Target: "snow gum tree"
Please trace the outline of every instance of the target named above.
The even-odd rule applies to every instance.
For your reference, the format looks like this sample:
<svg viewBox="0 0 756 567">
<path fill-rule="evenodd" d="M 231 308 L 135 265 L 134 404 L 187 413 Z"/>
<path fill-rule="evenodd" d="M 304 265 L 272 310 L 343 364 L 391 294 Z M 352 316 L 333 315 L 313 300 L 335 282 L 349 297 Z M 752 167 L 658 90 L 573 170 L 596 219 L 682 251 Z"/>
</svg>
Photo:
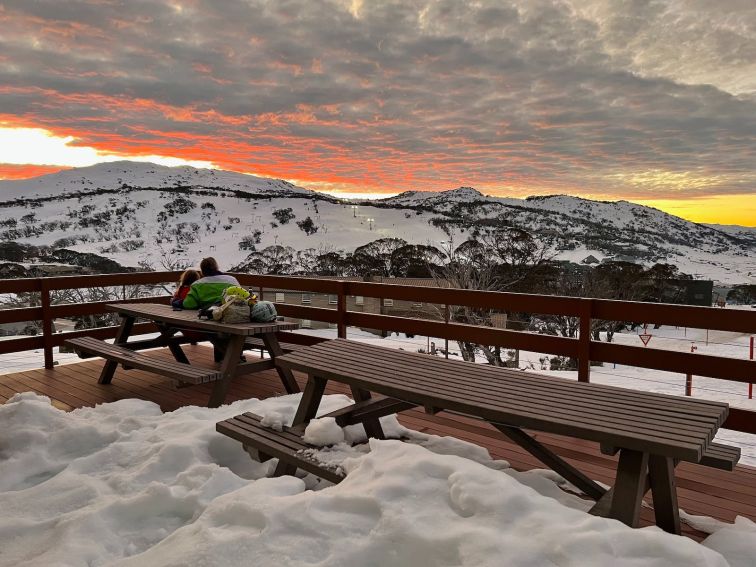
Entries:
<svg viewBox="0 0 756 567">
<path fill-rule="evenodd" d="M 498 227 L 482 233 L 475 239 L 469 239 L 455 247 L 453 232 L 447 231 L 446 249 L 442 251 L 449 261 L 441 267 L 433 270 L 433 274 L 439 285 L 454 288 L 490 291 L 523 291 L 539 280 L 547 269 L 551 244 L 537 239 L 525 230 L 508 227 Z M 448 316 L 451 321 L 481 326 L 494 326 L 495 310 L 462 306 L 450 306 Z M 464 360 L 475 361 L 477 351 L 484 356 L 488 363 L 497 366 L 507 366 L 509 362 L 502 359 L 502 350 L 500 346 L 483 345 L 466 341 L 457 341 Z M 507 319 L 511 319 L 517 313 L 507 312 Z M 516 362 L 518 358 L 516 351 L 514 357 Z"/>
</svg>

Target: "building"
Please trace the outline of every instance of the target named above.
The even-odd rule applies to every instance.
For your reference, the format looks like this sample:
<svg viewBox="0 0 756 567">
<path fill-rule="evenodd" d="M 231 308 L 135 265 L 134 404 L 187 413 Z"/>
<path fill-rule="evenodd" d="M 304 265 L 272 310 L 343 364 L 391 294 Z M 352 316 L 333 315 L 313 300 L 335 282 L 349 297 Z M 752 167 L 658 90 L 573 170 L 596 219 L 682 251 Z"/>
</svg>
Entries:
<svg viewBox="0 0 756 567">
<path fill-rule="evenodd" d="M 713 303 L 713 281 L 707 280 L 670 279 L 664 281 L 664 286 L 661 292 L 661 301 L 667 303 L 672 303 L 710 307 Z"/>
<path fill-rule="evenodd" d="M 382 299 L 364 296 L 346 296 L 346 306 L 348 311 L 403 317 L 421 318 L 440 321 L 444 319 L 445 305 L 416 301 Z M 278 304 L 315 307 L 336 310 L 339 296 L 333 295 L 264 288 L 260 298 Z M 395 278 L 375 276 L 368 281 L 377 283 L 423 287 L 450 287 L 447 281 L 430 278 Z M 305 319 L 287 318 L 286 320 L 300 323 L 302 328 L 311 329 L 336 328 L 336 324 Z M 507 319 L 506 312 L 492 314 L 493 327 L 505 328 Z M 328 279 L 352 281 L 363 281 L 361 277 L 331 278 L 319 277 L 319 279 Z M 381 331 L 370 329 L 363 330 L 381 335 Z"/>
</svg>

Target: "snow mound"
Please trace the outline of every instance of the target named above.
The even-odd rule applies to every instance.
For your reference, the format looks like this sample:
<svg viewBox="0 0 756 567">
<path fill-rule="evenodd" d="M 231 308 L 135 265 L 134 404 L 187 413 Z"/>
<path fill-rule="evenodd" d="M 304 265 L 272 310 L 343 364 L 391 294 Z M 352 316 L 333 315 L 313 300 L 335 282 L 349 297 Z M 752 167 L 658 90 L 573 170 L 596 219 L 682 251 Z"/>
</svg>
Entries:
<svg viewBox="0 0 756 567">
<path fill-rule="evenodd" d="M 335 418 L 331 417 L 326 417 L 318 419 L 312 419 L 306 428 L 302 439 L 308 444 L 323 447 L 321 446 L 335 445 L 344 442 L 345 438 L 344 432 L 342 428 L 336 424 Z"/>
</svg>

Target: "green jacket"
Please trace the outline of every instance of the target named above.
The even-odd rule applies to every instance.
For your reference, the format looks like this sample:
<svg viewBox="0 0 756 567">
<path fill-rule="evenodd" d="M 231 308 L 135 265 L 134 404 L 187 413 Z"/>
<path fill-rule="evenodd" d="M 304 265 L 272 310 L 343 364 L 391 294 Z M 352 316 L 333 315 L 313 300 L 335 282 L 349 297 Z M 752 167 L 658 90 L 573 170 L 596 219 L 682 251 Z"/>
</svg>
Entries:
<svg viewBox="0 0 756 567">
<path fill-rule="evenodd" d="M 222 294 L 225 289 L 232 286 L 238 286 L 239 282 L 232 276 L 225 274 L 219 274 L 211 276 L 204 277 L 198 280 L 191 285 L 189 292 L 183 301 L 181 307 L 185 309 L 199 309 L 206 308 L 222 300 Z"/>
</svg>

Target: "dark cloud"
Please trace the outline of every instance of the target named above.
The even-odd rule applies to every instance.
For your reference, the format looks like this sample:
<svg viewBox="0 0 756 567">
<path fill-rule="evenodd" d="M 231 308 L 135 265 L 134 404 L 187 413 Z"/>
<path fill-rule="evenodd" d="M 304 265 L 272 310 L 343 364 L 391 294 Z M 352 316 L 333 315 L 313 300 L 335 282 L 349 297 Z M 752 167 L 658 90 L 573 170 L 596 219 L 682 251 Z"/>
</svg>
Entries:
<svg viewBox="0 0 756 567">
<path fill-rule="evenodd" d="M 212 160 L 222 166 L 298 179 L 379 185 L 391 190 L 470 183 L 490 187 L 531 187 L 533 191 L 579 190 L 637 198 L 671 196 L 684 189 L 687 196 L 753 191 L 756 178 L 756 71 L 756 11 L 749 2 L 574 2 L 436 1 L 186 0 L 74 1 L 4 0 L 0 10 L 0 118 L 78 136 L 99 148 L 165 148 L 183 157 Z"/>
</svg>

